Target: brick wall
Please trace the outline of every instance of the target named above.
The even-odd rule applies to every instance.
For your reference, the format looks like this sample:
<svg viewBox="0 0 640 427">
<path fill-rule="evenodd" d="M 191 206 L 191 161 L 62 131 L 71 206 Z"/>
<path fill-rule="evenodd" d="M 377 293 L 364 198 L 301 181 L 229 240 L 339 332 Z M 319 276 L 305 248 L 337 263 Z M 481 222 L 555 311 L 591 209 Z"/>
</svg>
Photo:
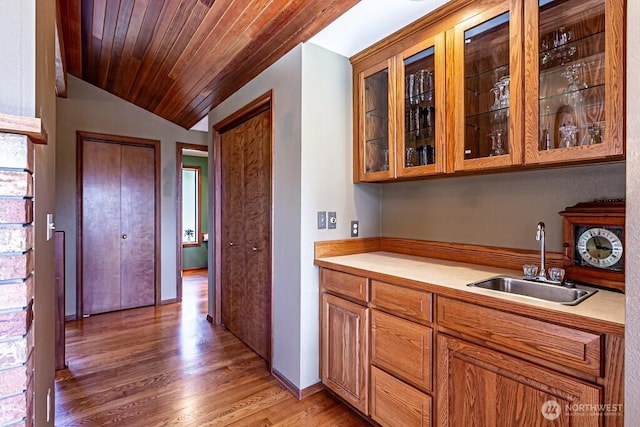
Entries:
<svg viewBox="0 0 640 427">
<path fill-rule="evenodd" d="M 33 174 L 34 152 L 33 145 L 27 136 L 4 133 L 0 133 L 0 426 L 33 426 L 34 343 L 33 312 L 34 297 L 33 280 L 34 273 L 33 262 Z"/>
</svg>

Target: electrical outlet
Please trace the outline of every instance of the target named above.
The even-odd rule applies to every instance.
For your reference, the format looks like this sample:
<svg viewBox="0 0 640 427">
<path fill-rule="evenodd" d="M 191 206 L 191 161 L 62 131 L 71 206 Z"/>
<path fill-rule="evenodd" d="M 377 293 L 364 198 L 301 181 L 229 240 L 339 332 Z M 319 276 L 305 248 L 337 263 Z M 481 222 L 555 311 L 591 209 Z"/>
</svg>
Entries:
<svg viewBox="0 0 640 427">
<path fill-rule="evenodd" d="M 358 237 L 359 233 L 359 221 L 355 220 L 352 220 L 351 223 L 351 237 Z"/>
<path fill-rule="evenodd" d="M 317 214 L 317 229 L 326 229 L 327 225 L 326 219 L 327 219 L 326 211 L 318 211 Z"/>
<path fill-rule="evenodd" d="M 336 212 L 328 212 L 328 229 L 336 229 L 337 225 L 337 219 Z"/>
</svg>

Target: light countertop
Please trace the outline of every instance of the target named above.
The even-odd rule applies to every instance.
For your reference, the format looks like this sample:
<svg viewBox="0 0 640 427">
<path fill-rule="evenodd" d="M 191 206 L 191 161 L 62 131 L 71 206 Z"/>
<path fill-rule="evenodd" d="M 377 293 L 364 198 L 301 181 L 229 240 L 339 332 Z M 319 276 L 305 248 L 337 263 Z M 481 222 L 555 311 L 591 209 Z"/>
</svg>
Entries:
<svg viewBox="0 0 640 427">
<path fill-rule="evenodd" d="M 448 296 L 453 292 L 457 294 L 464 292 L 487 296 L 500 300 L 513 302 L 526 309 L 527 306 L 544 310 L 538 312 L 551 311 L 565 317 L 572 315 L 602 323 L 617 333 L 623 334 L 625 317 L 625 295 L 614 291 L 598 290 L 598 292 L 575 306 L 569 306 L 528 297 L 466 286 L 466 284 L 484 280 L 497 275 L 507 275 L 521 278 L 522 272 L 518 271 L 464 263 L 385 252 L 369 252 L 357 254 L 328 257 L 316 259 L 316 264 L 326 267 L 339 269 L 343 267 L 360 270 L 364 273 L 368 272 L 395 277 L 423 284 L 428 291 L 436 292 L 440 291 Z"/>
</svg>

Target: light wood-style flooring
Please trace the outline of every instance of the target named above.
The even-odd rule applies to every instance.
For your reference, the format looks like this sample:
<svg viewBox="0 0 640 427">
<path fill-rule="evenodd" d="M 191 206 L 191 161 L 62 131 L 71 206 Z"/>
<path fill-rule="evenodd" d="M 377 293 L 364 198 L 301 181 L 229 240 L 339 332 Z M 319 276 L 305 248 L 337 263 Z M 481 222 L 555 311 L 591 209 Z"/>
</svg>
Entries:
<svg viewBox="0 0 640 427">
<path fill-rule="evenodd" d="M 66 324 L 66 354 L 68 369 L 58 371 L 56 377 L 56 426 L 198 426 L 357 426 L 369 424 L 325 391 L 313 395 L 299 402 L 269 374 L 266 363 L 224 328 L 206 322 L 206 272 L 186 273 L 183 283 L 183 302 L 159 307 L 148 307 L 98 315 Z"/>
</svg>

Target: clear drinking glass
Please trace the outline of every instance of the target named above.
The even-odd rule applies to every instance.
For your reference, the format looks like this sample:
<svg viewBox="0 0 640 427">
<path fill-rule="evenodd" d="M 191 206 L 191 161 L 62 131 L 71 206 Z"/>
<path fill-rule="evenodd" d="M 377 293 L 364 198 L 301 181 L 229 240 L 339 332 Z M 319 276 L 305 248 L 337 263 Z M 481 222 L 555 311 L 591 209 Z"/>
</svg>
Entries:
<svg viewBox="0 0 640 427">
<path fill-rule="evenodd" d="M 419 102 L 426 105 L 427 107 L 432 105 L 433 97 L 433 72 L 429 70 L 424 69 L 417 71 L 416 75 L 418 90 Z"/>
<path fill-rule="evenodd" d="M 577 126 L 573 125 L 567 125 L 559 127 L 560 138 L 559 143 L 559 148 L 563 148 L 572 147 L 576 146 L 577 136 L 576 138 Z"/>
</svg>

